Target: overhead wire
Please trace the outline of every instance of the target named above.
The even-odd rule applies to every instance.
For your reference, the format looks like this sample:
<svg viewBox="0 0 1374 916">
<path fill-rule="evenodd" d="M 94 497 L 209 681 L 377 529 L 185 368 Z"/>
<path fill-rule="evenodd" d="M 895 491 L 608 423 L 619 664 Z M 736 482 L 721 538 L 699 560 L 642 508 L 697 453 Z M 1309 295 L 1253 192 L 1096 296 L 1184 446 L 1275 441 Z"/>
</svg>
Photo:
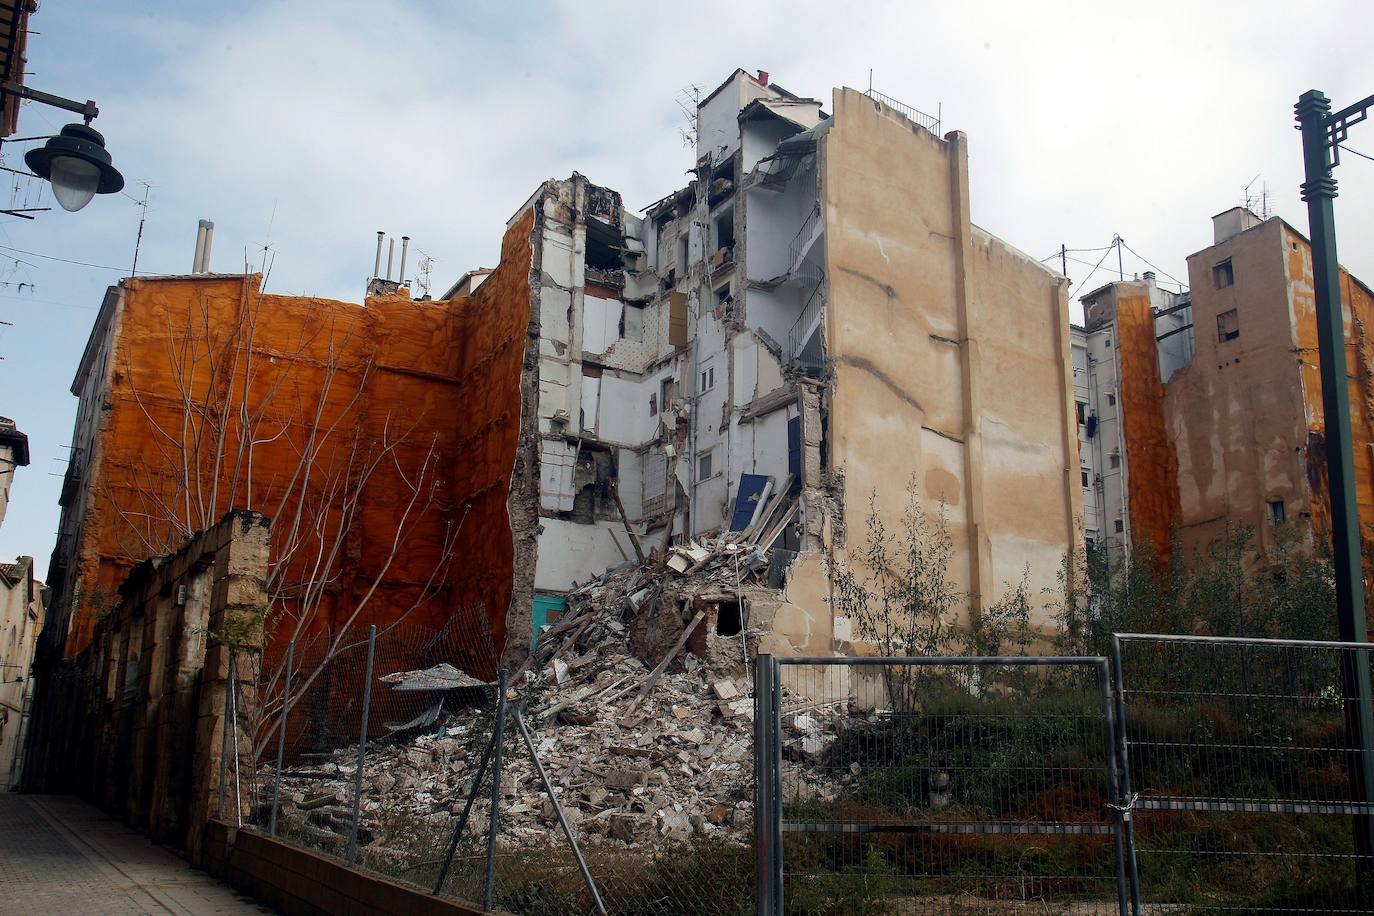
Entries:
<svg viewBox="0 0 1374 916">
<path fill-rule="evenodd" d="M 1187 287 L 1187 284 L 1158 267 L 1132 249 L 1122 239 L 1121 244 L 1127 251 L 1131 252 L 1134 256 L 1160 274 L 1166 277 L 1182 287 Z"/>
<path fill-rule="evenodd" d="M 1356 150 L 1342 143 L 1343 144 L 1338 144 L 1341 149 L 1347 152 L 1349 152 L 1359 157 L 1372 161 L 1374 161 L 1374 156 Z"/>
<path fill-rule="evenodd" d="M 96 269 L 111 270 L 126 273 L 128 268 L 104 265 L 64 258 L 7 246 L 0 244 L 0 250 L 8 251 L 49 260 Z M 144 276 L 169 276 L 171 275 L 145 272 Z"/>
</svg>

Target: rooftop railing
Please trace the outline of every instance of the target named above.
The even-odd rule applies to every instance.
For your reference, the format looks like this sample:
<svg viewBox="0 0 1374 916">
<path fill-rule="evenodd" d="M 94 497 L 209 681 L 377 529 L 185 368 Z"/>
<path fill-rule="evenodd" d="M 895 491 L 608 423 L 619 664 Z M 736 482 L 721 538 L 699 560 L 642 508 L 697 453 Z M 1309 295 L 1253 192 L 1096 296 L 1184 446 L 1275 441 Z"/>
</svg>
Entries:
<svg viewBox="0 0 1374 916">
<path fill-rule="evenodd" d="M 930 115 L 870 88 L 864 94 L 874 101 L 882 104 L 903 115 L 913 122 L 926 129 L 936 136 L 941 136 L 941 117 Z"/>
</svg>

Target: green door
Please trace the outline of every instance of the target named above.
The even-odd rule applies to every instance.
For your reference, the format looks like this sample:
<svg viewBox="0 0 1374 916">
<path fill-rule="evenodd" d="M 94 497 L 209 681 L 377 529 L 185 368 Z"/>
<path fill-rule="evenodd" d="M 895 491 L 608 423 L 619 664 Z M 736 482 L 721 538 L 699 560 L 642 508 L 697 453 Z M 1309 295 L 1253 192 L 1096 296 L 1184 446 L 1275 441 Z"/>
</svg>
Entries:
<svg viewBox="0 0 1374 916">
<path fill-rule="evenodd" d="M 567 604 L 566 597 L 560 596 L 536 595 L 533 599 L 533 622 L 532 647 L 537 647 L 539 633 L 542 628 L 556 621 L 566 610 Z"/>
</svg>

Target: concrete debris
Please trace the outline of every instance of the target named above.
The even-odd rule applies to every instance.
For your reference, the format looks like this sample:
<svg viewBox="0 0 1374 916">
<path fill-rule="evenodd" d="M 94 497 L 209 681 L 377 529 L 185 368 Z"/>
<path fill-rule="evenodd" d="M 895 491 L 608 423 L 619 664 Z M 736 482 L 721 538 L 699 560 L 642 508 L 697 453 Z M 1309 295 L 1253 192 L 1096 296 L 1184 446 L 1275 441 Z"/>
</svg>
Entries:
<svg viewBox="0 0 1374 916">
<path fill-rule="evenodd" d="M 446 690 L 486 686 L 483 682 L 471 677 L 450 664 L 442 663 L 427 669 L 393 673 L 380 677 L 378 681 L 391 685 L 394 690 L 406 691 L 421 690 Z"/>
<path fill-rule="evenodd" d="M 676 645 L 682 643 L 685 610 L 700 616 L 717 566 L 726 566 L 733 586 L 734 557 L 723 540 L 699 544 L 693 580 L 701 589 L 687 599 L 663 583 L 672 573 L 656 560 L 603 577 L 572 594 L 568 614 L 543 635 L 527 669 L 512 679 L 509 702 L 524 705 L 536 746 L 580 843 L 656 846 L 705 834 L 745 842 L 753 824 L 753 701 L 744 650 L 755 641 L 747 631 L 720 638 L 703 623 L 707 640 L 686 639 L 686 649 L 668 657 L 659 640 L 659 656 L 646 663 L 632 650 L 632 633 L 647 624 L 640 618 L 656 617 Z M 406 741 L 399 736 L 370 744 L 363 774 L 362 818 L 380 846 L 404 846 L 405 824 L 452 825 L 462 808 L 489 733 L 490 712 L 469 707 L 456 713 L 447 705 L 439 724 Z M 505 741 L 501 842 L 509 846 L 540 847 L 563 843 L 534 767 L 512 722 Z M 333 804 L 352 795 L 345 773 L 352 772 L 357 749 L 348 747 L 283 773 L 283 818 L 304 822 L 309 804 Z M 847 710 L 830 706 L 783 717 L 783 753 L 792 760 L 821 764 Z M 790 767 L 785 791 L 805 798 L 834 799 L 840 788 L 839 775 L 821 766 Z M 487 791 L 477 800 L 468 830 L 477 835 L 488 821 Z M 783 687 L 784 709 L 805 706 L 809 701 Z M 652 593 L 638 609 L 631 597 L 646 590 Z M 737 601 L 733 589 L 719 600 Z M 644 694 L 654 671 L 660 676 Z"/>
</svg>

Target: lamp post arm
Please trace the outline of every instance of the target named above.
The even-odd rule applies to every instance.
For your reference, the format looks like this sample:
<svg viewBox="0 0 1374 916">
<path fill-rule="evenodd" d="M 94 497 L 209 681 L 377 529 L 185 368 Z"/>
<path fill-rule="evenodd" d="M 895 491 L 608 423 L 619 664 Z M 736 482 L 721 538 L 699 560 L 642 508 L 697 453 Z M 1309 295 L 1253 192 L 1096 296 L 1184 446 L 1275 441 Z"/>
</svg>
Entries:
<svg viewBox="0 0 1374 916">
<path fill-rule="evenodd" d="M 16 82 L 11 81 L 0 84 L 0 91 L 47 105 L 81 114 L 88 125 L 100 113 L 94 101 L 88 100 L 83 103 L 34 89 Z"/>
</svg>

